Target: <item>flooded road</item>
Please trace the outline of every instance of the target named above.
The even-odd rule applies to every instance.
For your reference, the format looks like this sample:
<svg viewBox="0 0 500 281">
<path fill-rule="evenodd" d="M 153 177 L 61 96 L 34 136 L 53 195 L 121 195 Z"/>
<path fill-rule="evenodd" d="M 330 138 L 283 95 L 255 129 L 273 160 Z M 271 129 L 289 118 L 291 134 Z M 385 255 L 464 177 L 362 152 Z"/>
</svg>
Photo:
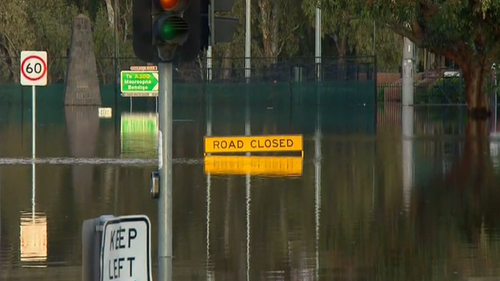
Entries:
<svg viewBox="0 0 500 281">
<path fill-rule="evenodd" d="M 480 277 L 500 277 L 500 138 L 496 133 L 496 121 L 467 123 L 463 107 L 418 107 L 408 112 L 395 105 L 348 108 L 258 106 L 226 106 L 179 105 L 174 108 L 173 228 L 174 264 L 174 280 L 474 280 Z M 120 215 L 145 214 L 151 218 L 153 270 L 156 275 L 157 237 L 157 202 L 149 197 L 150 174 L 157 169 L 157 120 L 154 111 L 120 112 L 112 119 L 99 119 L 96 108 L 69 108 L 61 112 L 40 107 L 37 128 L 37 156 L 34 185 L 32 181 L 30 112 L 26 108 L 0 107 L 0 280 L 80 280 L 82 259 L 81 231 L 83 220 L 106 214 Z M 203 136 L 246 135 L 302 134 L 304 139 L 304 157 L 300 171 L 281 169 L 273 175 L 245 175 L 230 167 L 223 171 L 212 170 L 207 174 L 203 159 Z"/>
</svg>

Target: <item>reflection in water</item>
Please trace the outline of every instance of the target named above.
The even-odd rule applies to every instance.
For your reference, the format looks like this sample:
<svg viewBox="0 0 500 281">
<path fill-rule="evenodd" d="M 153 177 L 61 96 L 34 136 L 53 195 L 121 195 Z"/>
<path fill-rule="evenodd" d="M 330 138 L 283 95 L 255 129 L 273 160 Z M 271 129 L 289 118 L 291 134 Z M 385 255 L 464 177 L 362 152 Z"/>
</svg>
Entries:
<svg viewBox="0 0 500 281">
<path fill-rule="evenodd" d="M 47 258 L 47 220 L 46 215 L 42 212 L 36 212 L 36 167 L 35 163 L 31 163 L 31 212 L 21 212 L 20 221 L 20 259 L 23 267 L 45 267 Z"/>
<path fill-rule="evenodd" d="M 205 156 L 204 165 L 205 173 L 209 173 L 213 175 L 248 175 L 271 176 L 279 176 L 283 177 L 294 176 L 298 176 L 302 175 L 303 165 L 303 157 L 275 156 Z"/>
<path fill-rule="evenodd" d="M 66 106 L 65 111 L 67 138 L 69 143 L 71 156 L 76 157 L 94 157 L 97 144 L 97 138 L 99 131 L 99 126 L 98 107 L 88 106 Z"/>
<path fill-rule="evenodd" d="M 487 121 L 469 120 L 466 128 L 462 155 L 453 162 L 449 171 L 444 177 L 437 177 L 427 186 L 420 186 L 414 196 L 412 213 L 416 237 L 412 244 L 416 247 L 423 247 L 423 244 L 434 245 L 421 254 L 428 257 L 433 256 L 441 260 L 445 267 L 452 268 L 462 276 L 498 276 L 499 230 L 499 222 L 500 218 L 498 207 L 500 202 L 499 177 L 499 170 L 494 171 L 489 150 L 489 142 Z M 422 274 L 432 274 L 430 266 Z M 447 243 L 438 243 L 445 240 Z"/>
<path fill-rule="evenodd" d="M 246 174 L 245 179 L 245 190 L 246 204 L 245 202 L 246 210 L 246 281 L 250 281 L 251 272 L 250 274 L 251 266 L 251 249 L 250 251 L 251 243 L 251 228 L 250 224 L 251 222 L 250 218 L 251 210 L 251 179 L 250 174 Z M 245 107 L 245 135 L 249 137 L 252 133 L 251 130 L 250 107 L 248 103 L 248 92 L 247 94 L 247 103 Z M 228 229 L 229 224 L 227 219 L 225 221 L 226 229 Z M 247 156 L 251 155 L 247 152 Z M 230 212 L 225 212 L 228 214 Z M 228 236 L 226 233 L 226 237 Z"/>
<path fill-rule="evenodd" d="M 28 212 L 22 212 L 20 220 L 20 259 L 23 267 L 46 267 L 47 253 L 47 219 L 44 213 L 40 212 L 36 213 Z"/>
<path fill-rule="evenodd" d="M 90 106 L 65 106 L 66 127 L 68 136 L 67 139 L 69 143 L 70 151 L 72 157 L 92 158 L 96 153 L 97 139 L 99 132 L 99 124 L 98 107 Z M 95 166 L 93 165 L 74 165 L 72 168 L 72 187 L 74 191 L 75 200 L 81 200 L 81 202 L 89 202 L 91 199 L 91 195 Z"/>
<path fill-rule="evenodd" d="M 158 113 L 122 113 L 121 116 L 120 136 L 121 144 L 121 156 L 127 158 L 157 158 L 158 130 Z"/>
<path fill-rule="evenodd" d="M 320 267 L 320 258 L 319 254 L 320 240 L 320 225 L 321 203 L 321 192 L 322 182 L 321 184 L 322 161 L 321 138 L 322 138 L 321 127 L 321 116 L 318 109 L 317 117 L 315 133 L 314 138 L 314 142 L 315 152 L 314 156 L 315 180 L 314 178 L 315 186 L 315 249 L 315 272 L 314 270 L 316 280 L 318 280 Z"/>
<path fill-rule="evenodd" d="M 414 123 L 414 106 L 403 106 L 402 111 L 402 153 L 403 161 L 402 159 L 403 181 L 403 199 L 405 211 L 408 211 L 409 209 L 411 198 L 411 191 L 413 184 L 414 165 L 413 154 L 413 145 Z"/>
<path fill-rule="evenodd" d="M 291 118 L 279 119 L 282 113 L 273 115 L 273 109 L 216 106 L 207 108 L 205 117 L 183 116 L 194 121 L 174 123 L 174 153 L 176 158 L 203 159 L 203 135 L 229 135 L 277 133 L 303 133 L 305 154 L 301 176 L 289 177 L 253 175 L 244 171 L 235 175 L 216 175 L 204 170 L 203 162 L 176 162 L 173 172 L 174 279 L 182 280 L 449 280 L 485 277 L 494 278 L 500 275 L 500 170 L 494 167 L 486 123 L 470 122 L 463 126 L 458 123 L 459 109 L 448 109 L 450 116 L 443 116 L 445 110 L 416 107 L 407 112 L 400 106 L 379 110 L 378 115 L 384 121 L 377 124 L 376 138 L 374 130 L 347 129 L 350 116 L 331 118 L 330 109 L 309 109 L 302 112 L 300 126 Z M 26 250 L 21 250 L 25 219 L 21 219 L 22 235 L 19 231 L 19 213 L 30 209 L 30 170 L 28 165 L 5 165 L 1 167 L 1 203 L 0 280 L 79 280 L 81 276 L 81 221 L 104 214 L 148 214 L 152 223 L 152 256 L 156 265 L 157 203 L 150 199 L 147 190 L 151 170 L 156 168 L 142 164 L 122 166 L 116 163 L 72 165 L 65 161 L 63 165 L 37 164 L 36 209 L 46 216 L 46 269 L 23 268 Z M 87 201 L 75 200 L 74 187 L 79 184 L 72 177 L 75 166 L 93 166 L 93 181 L 86 180 L 93 192 Z M 115 190 L 108 190 L 107 170 L 120 169 L 116 175 Z M 17 132 L 17 125 L 0 125 L 1 138 Z M 375 123 L 367 112 L 355 121 L 367 128 Z M 99 137 L 109 130 L 104 120 L 98 126 Z M 43 256 L 41 248 L 31 248 L 32 256 Z M 155 142 L 144 146 L 140 149 L 151 151 L 156 149 Z M 108 137 L 101 142 L 119 142 L 118 136 Z M 46 139 L 38 147 L 48 147 L 55 144 Z M 211 117 L 212 112 L 220 117 L 216 120 Z M 15 147 L 3 138 L 2 143 Z M 37 233 L 43 233 L 41 224 Z"/>
</svg>

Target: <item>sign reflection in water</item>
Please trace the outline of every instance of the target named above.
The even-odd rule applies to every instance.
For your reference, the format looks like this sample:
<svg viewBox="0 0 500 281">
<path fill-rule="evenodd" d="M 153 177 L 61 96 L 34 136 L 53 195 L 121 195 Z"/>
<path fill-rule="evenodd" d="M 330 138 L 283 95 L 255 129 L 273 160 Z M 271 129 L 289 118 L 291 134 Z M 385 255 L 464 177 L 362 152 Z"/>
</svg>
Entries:
<svg viewBox="0 0 500 281">
<path fill-rule="evenodd" d="M 205 174 L 224 175 L 246 175 L 273 176 L 298 176 L 302 175 L 303 165 L 303 157 L 288 157 L 248 156 L 205 156 Z"/>
<path fill-rule="evenodd" d="M 47 220 L 46 215 L 42 212 L 36 212 L 36 166 L 34 162 L 32 162 L 32 177 L 31 212 L 21 212 L 20 221 L 20 259 L 23 267 L 46 267 L 47 253 Z"/>
<path fill-rule="evenodd" d="M 23 267 L 46 267 L 47 253 L 47 219 L 44 213 L 40 212 L 35 213 L 27 212 L 21 213 L 20 228 L 20 258 Z"/>
<path fill-rule="evenodd" d="M 156 158 L 157 153 L 158 133 L 158 113 L 121 113 L 121 130 L 120 134 L 121 144 L 121 156 L 127 158 Z"/>
</svg>

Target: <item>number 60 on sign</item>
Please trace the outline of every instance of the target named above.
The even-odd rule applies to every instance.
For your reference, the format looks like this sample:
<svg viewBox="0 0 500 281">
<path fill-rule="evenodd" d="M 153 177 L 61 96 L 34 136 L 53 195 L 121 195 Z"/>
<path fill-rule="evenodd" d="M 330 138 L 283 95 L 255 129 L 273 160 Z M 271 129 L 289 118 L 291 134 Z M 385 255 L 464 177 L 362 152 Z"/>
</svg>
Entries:
<svg viewBox="0 0 500 281">
<path fill-rule="evenodd" d="M 47 83 L 47 53 L 44 51 L 21 51 L 21 62 L 20 69 L 21 85 L 26 86 L 45 86 Z"/>
</svg>

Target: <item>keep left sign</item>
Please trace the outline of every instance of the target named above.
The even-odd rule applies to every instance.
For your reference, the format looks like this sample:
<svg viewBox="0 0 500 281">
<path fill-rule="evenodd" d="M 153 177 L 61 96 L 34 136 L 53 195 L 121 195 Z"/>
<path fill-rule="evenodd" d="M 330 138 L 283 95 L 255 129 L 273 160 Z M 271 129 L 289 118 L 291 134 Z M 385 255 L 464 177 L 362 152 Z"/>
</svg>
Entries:
<svg viewBox="0 0 500 281">
<path fill-rule="evenodd" d="M 119 216 L 108 220 L 104 223 L 101 247 L 101 281 L 152 281 L 151 266 L 151 230 L 149 218 L 144 215 Z"/>
</svg>

